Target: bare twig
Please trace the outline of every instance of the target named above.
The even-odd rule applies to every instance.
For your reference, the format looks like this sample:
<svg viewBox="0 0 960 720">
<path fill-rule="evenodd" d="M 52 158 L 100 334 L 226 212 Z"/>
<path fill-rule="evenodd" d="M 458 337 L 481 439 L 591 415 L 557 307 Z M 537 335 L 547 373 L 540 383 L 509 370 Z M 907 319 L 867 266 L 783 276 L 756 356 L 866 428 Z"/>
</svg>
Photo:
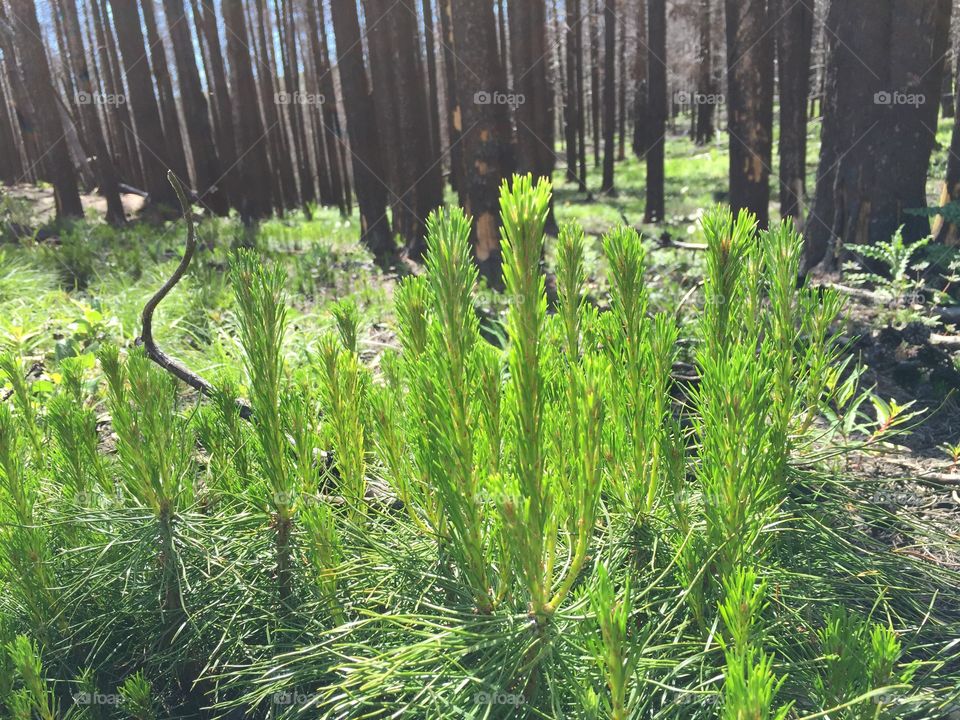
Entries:
<svg viewBox="0 0 960 720">
<path fill-rule="evenodd" d="M 204 395 L 212 397 L 216 392 L 210 383 L 175 359 L 167 355 L 155 342 L 152 331 L 153 314 L 160 303 L 179 282 L 189 267 L 196 249 L 195 231 L 190 205 L 187 199 L 183 186 L 172 171 L 168 171 L 168 179 L 175 191 L 179 200 L 187 228 L 186 246 L 183 257 L 174 272 L 154 295 L 146 303 L 141 315 L 142 325 L 141 336 L 136 340 L 136 344 L 143 347 L 148 357 L 162 368 Z M 252 420 L 252 409 L 245 403 L 238 401 L 240 416 L 247 420 Z"/>
</svg>

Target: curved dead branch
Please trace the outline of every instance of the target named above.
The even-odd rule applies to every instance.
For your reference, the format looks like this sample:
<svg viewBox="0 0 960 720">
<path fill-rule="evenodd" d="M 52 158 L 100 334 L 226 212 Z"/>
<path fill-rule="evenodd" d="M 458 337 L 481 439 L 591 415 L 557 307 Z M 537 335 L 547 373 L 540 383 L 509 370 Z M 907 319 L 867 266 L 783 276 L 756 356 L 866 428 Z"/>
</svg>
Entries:
<svg viewBox="0 0 960 720">
<path fill-rule="evenodd" d="M 146 303 L 141 314 L 142 328 L 141 336 L 136 340 L 136 344 L 143 347 L 149 359 L 177 378 L 209 398 L 216 392 L 210 383 L 177 360 L 166 354 L 155 342 L 152 330 L 153 314 L 161 302 L 180 281 L 188 269 L 196 249 L 196 240 L 191 208 L 182 184 L 171 170 L 167 176 L 177 195 L 187 227 L 186 245 L 183 257 L 174 272 Z M 252 419 L 252 409 L 245 403 L 238 401 L 240 416 L 247 420 Z"/>
</svg>

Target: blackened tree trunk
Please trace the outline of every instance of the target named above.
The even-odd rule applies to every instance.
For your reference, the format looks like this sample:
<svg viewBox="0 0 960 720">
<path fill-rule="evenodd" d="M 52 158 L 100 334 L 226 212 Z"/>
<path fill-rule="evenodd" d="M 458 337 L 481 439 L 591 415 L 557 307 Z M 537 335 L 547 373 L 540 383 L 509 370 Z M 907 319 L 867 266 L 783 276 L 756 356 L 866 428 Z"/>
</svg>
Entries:
<svg viewBox="0 0 960 720">
<path fill-rule="evenodd" d="M 594 164 L 597 168 L 601 163 L 601 104 L 600 53 L 599 49 L 600 39 L 600 28 L 599 13 L 596 5 L 590 11 L 590 51 L 591 73 L 591 115 Z M 594 0 L 586 0 L 591 4 Z"/>
<path fill-rule="evenodd" d="M 4 71 L 0 65 L 0 182 L 9 183 L 14 183 L 22 173 L 19 160 L 18 143 L 10 113 L 10 106 L 3 77 Z"/>
<path fill-rule="evenodd" d="M 798 223 L 802 221 L 806 199 L 805 177 L 806 171 L 807 102 L 809 91 L 810 63 L 814 20 L 812 3 L 780 0 L 789 5 L 780 17 L 777 28 L 780 116 L 779 154 L 780 194 L 781 216 L 794 218 Z"/>
<path fill-rule="evenodd" d="M 450 167 L 449 184 L 454 191 L 458 190 L 462 165 L 462 147 L 461 143 L 462 121 L 459 102 L 457 96 L 457 60 L 453 51 L 454 41 L 452 18 L 452 0 L 438 0 L 442 35 L 444 39 L 443 46 L 444 85 L 447 108 L 449 146 L 448 151 Z"/>
<path fill-rule="evenodd" d="M 159 34 L 152 0 L 141 0 L 140 4 L 146 30 L 150 63 L 158 91 L 162 124 L 169 161 L 174 172 L 185 181 L 189 180 L 188 168 L 183 135 L 181 131 L 179 116 L 163 41 Z"/>
<path fill-rule="evenodd" d="M 70 67 L 76 83 L 77 96 L 74 98 L 87 133 L 87 140 L 95 157 L 95 165 L 100 192 L 107 204 L 107 223 L 118 225 L 125 223 L 125 214 L 120 196 L 118 175 L 106 143 L 107 128 L 102 126 L 93 100 L 101 91 L 90 81 L 93 75 L 87 63 L 75 0 L 61 0 L 59 5 L 62 15 L 62 23 L 69 49 Z"/>
<path fill-rule="evenodd" d="M 432 0 L 422 0 L 422 7 L 424 28 L 428 97 L 428 119 L 430 126 L 431 154 L 439 158 L 441 154 L 440 133 L 440 114 L 435 36 L 436 28 L 434 22 Z"/>
<path fill-rule="evenodd" d="M 10 9 L 17 26 L 23 30 L 17 33 L 17 45 L 24 82 L 31 92 L 35 114 L 33 121 L 39 129 L 44 148 L 43 165 L 54 189 L 57 218 L 82 217 L 83 213 L 75 172 L 69 153 L 55 90 L 45 49 L 40 39 L 41 33 L 33 0 L 10 0 Z"/>
<path fill-rule="evenodd" d="M 730 203 L 734 210 L 746 209 L 755 214 L 761 227 L 766 227 L 769 221 L 770 175 L 772 148 L 774 43 L 770 29 L 769 0 L 725 0 L 727 41 L 729 160 Z"/>
<path fill-rule="evenodd" d="M 603 125 L 604 147 L 603 173 L 600 192 L 608 194 L 615 194 L 614 179 L 616 116 L 616 0 L 604 0 L 604 35 L 605 39 L 603 85 Z"/>
<path fill-rule="evenodd" d="M 698 27 L 699 44 L 697 62 L 697 88 L 698 100 L 694 105 L 696 120 L 694 136 L 696 144 L 704 145 L 713 141 L 715 134 L 715 123 L 714 119 L 716 104 L 715 99 L 716 93 L 713 74 L 712 45 L 711 0 L 699 0 Z"/>
<path fill-rule="evenodd" d="M 806 225 L 805 270 L 822 261 L 835 265 L 843 245 L 873 243 L 889 239 L 900 225 L 904 225 L 904 239 L 911 242 L 930 233 L 929 220 L 905 211 L 926 206 L 925 184 L 936 127 L 939 91 L 951 9 L 950 0 L 850 0 L 832 4 L 827 18 L 829 49 L 821 152 L 815 201 Z"/>
<path fill-rule="evenodd" d="M 321 132 L 319 133 L 322 147 L 326 154 L 331 199 L 340 209 L 342 213 L 347 213 L 348 200 L 340 170 L 341 164 L 341 154 L 345 151 L 337 110 L 332 73 L 330 68 L 326 32 L 326 24 L 323 14 L 323 6 L 315 0 L 310 0 L 307 4 L 307 25 L 309 45 L 312 54 L 320 91 L 323 95 L 324 101 L 320 109 Z"/>
<path fill-rule="evenodd" d="M 524 174 L 529 173 L 536 177 L 551 177 L 555 164 L 554 93 L 547 75 L 548 56 L 546 4 L 543 0 L 510 0 L 509 7 L 512 64 L 515 80 L 512 90 L 517 98 L 515 117 L 517 128 L 517 171 Z M 549 231 L 555 231 L 556 227 L 551 204 L 547 225 Z"/>
<path fill-rule="evenodd" d="M 223 3 L 223 19 L 226 32 L 227 50 L 231 76 L 232 95 L 234 111 L 230 118 L 234 124 L 238 153 L 236 183 L 237 195 L 235 201 L 244 224 L 249 224 L 269 214 L 272 205 L 271 188 L 268 178 L 269 169 L 266 152 L 266 141 L 264 129 L 257 107 L 257 87 L 252 68 L 250 52 L 251 41 L 249 35 L 243 6 L 239 1 Z"/>
<path fill-rule="evenodd" d="M 426 90 L 419 55 L 418 19 L 414 10 L 392 0 L 364 0 L 373 84 L 373 97 L 377 116 L 383 121 L 380 127 L 381 146 L 390 149 L 385 155 L 393 229 L 403 237 L 409 257 L 419 260 L 425 248 L 426 218 L 443 202 L 441 162 L 439 157 L 433 155 L 429 131 Z"/>
<path fill-rule="evenodd" d="M 241 189 L 236 182 L 237 176 L 236 160 L 237 156 L 236 133 L 230 96 L 230 88 L 219 35 L 217 18 L 211 3 L 192 0 L 191 4 L 195 23 L 205 41 L 207 53 L 205 66 L 207 70 L 208 84 L 212 91 L 216 122 L 216 151 L 223 176 L 217 179 L 218 183 L 223 185 L 223 193 L 229 205 L 236 207 L 236 197 Z M 207 190 L 201 189 L 201 201 L 206 192 L 215 191 L 212 187 Z"/>
<path fill-rule="evenodd" d="M 332 0 L 330 7 L 335 36 L 347 128 L 353 157 L 354 186 L 361 219 L 361 239 L 381 263 L 389 262 L 397 255 L 387 216 L 387 188 L 381 179 L 384 175 L 381 163 L 381 149 L 376 116 L 365 67 L 359 22 L 355 0 Z"/>
<path fill-rule="evenodd" d="M 274 207 L 280 211 L 298 206 L 297 190 L 292 153 L 287 143 L 281 116 L 279 102 L 281 98 L 277 90 L 277 80 L 278 74 L 273 51 L 273 37 L 271 16 L 265 0 L 256 0 L 251 8 L 253 14 L 256 31 L 256 43 L 250 47 L 256 49 L 258 64 L 258 70 L 256 77 L 259 82 L 260 103 L 263 109 L 269 161 L 274 182 Z"/>
<path fill-rule="evenodd" d="M 280 47 L 285 89 L 291 100 L 286 106 L 290 123 L 292 141 L 291 146 L 296 156 L 295 165 L 300 193 L 300 201 L 305 207 L 316 200 L 316 188 L 308 155 L 304 113 L 315 100 L 313 95 L 301 95 L 300 88 L 299 60 L 293 6 L 291 0 L 276 0 L 275 5 L 278 30 L 280 34 Z"/>
<path fill-rule="evenodd" d="M 461 180 L 458 184 L 461 204 L 474 219 L 472 235 L 475 257 L 481 272 L 493 285 L 501 283 L 501 255 L 499 225 L 499 189 L 503 180 L 510 177 L 513 170 L 511 143 L 511 125 L 508 106 L 497 100 L 497 95 L 506 93 L 505 74 L 496 50 L 496 21 L 491 0 L 452 0 L 455 53 L 465 67 L 472 71 L 458 72 L 458 100 L 462 118 L 463 146 Z"/>
<path fill-rule="evenodd" d="M 637 47 L 634 69 L 634 123 L 632 145 L 633 152 L 640 159 L 644 158 L 648 149 L 648 71 L 649 48 L 647 34 L 647 0 L 638 0 L 636 33 Z"/>
<path fill-rule="evenodd" d="M 582 27 L 581 0 L 566 0 L 566 29 L 565 60 L 567 75 L 565 106 L 565 130 L 567 177 L 570 182 L 577 182 L 580 192 L 586 192 L 585 178 L 577 171 L 580 137 L 578 123 L 582 122 L 582 80 L 578 52 L 581 45 Z"/>
<path fill-rule="evenodd" d="M 189 137 L 193 165 L 197 179 L 197 191 L 205 205 L 218 214 L 224 214 L 228 210 L 225 195 L 214 187 L 221 176 L 214 143 L 207 98 L 202 91 L 196 53 L 190 36 L 189 25 L 185 18 L 184 0 L 164 0 L 164 9 L 174 53 L 187 131 Z"/>
<path fill-rule="evenodd" d="M 147 53 L 136 4 L 128 0 L 110 0 L 113 18 L 125 75 L 130 95 L 129 99 L 136 128 L 126 127 L 124 131 L 136 139 L 143 169 L 145 189 L 149 195 L 151 202 L 160 205 L 176 206 L 176 195 L 166 176 L 168 167 L 172 167 L 156 98 L 153 91 L 153 80 L 150 74 L 150 66 L 146 61 Z"/>
<path fill-rule="evenodd" d="M 584 20 L 582 0 L 576 0 L 578 11 L 578 30 L 575 35 L 576 49 L 577 103 L 577 142 L 579 157 L 579 177 L 582 191 L 587 191 L 586 128 L 585 78 L 584 63 Z M 589 5 L 587 11 L 589 15 Z"/>
<path fill-rule="evenodd" d="M 947 160 L 946 174 L 940 199 L 941 206 L 951 203 L 960 202 L 960 72 L 956 72 L 956 86 L 953 95 L 955 105 L 952 114 L 954 120 Z M 939 216 L 933 229 L 937 242 L 952 247 L 960 246 L 960 226 L 943 221 Z M 960 70 L 960 62 L 957 69 Z"/>
<path fill-rule="evenodd" d="M 134 131 L 134 121 L 127 92 L 122 81 L 122 70 L 110 28 L 106 21 L 106 0 L 92 0 L 89 4 L 95 42 L 93 46 L 96 50 L 102 77 L 102 90 L 106 96 L 115 98 L 123 96 L 127 101 L 113 106 L 109 112 L 104 112 L 104 117 L 111 129 L 111 145 L 114 150 L 115 162 L 129 183 L 145 188 L 145 175 L 140 157 L 140 149 Z"/>
<path fill-rule="evenodd" d="M 625 160 L 626 126 L 626 106 L 627 96 L 626 87 L 627 83 L 626 52 L 626 22 L 618 18 L 617 65 L 618 88 L 617 93 L 617 131 L 618 135 L 617 146 L 617 161 Z M 621 8 L 621 15 L 624 13 Z"/>
<path fill-rule="evenodd" d="M 663 220 L 665 211 L 665 141 L 667 112 L 666 41 L 667 22 L 666 13 L 666 0 L 648 0 L 648 57 L 647 62 L 649 75 L 647 117 L 646 123 L 647 143 L 646 162 L 647 168 L 645 222 L 659 222 Z"/>
</svg>

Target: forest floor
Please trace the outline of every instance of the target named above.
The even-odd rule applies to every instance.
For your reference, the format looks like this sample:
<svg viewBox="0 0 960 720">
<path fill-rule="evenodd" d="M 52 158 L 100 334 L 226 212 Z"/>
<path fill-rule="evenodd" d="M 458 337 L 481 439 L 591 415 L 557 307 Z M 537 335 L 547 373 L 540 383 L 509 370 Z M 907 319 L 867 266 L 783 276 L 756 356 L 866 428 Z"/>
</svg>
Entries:
<svg viewBox="0 0 960 720">
<path fill-rule="evenodd" d="M 0 243 L 0 351 L 14 350 L 33 361 L 36 378 L 56 382 L 56 361 L 67 355 L 92 353 L 104 341 L 131 343 L 139 332 L 139 314 L 145 301 L 170 273 L 180 258 L 184 229 L 180 221 L 154 227 L 137 223 L 117 232 L 99 221 L 104 211 L 100 198 L 87 196 L 88 221 L 32 238 Z M 874 386 L 878 396 L 926 410 L 921 422 L 884 457 L 864 459 L 855 474 L 878 480 L 876 502 L 890 506 L 893 512 L 934 520 L 960 532 L 960 468 L 946 447 L 960 445 L 960 346 L 938 345 L 904 330 L 925 325 L 938 335 L 956 339 L 956 326 L 935 326 L 928 308 L 917 306 L 895 316 L 883 305 L 855 295 L 849 301 L 843 335 L 850 339 L 849 352 L 864 368 L 863 387 Z M 685 336 L 691 336 L 698 309 L 695 290 L 703 275 L 700 252 L 670 245 L 670 241 L 701 242 L 698 221 L 704 210 L 725 201 L 727 151 L 722 137 L 710 146 L 696 147 L 686 136 L 674 135 L 668 140 L 666 168 L 667 218 L 657 227 L 642 227 L 645 166 L 630 155 L 617 166 L 617 196 L 586 196 L 557 172 L 554 209 L 559 223 L 578 221 L 591 239 L 587 256 L 594 298 L 604 297 L 598 236 L 619 223 L 635 224 L 651 240 L 647 258 L 652 310 L 676 310 Z M 332 327 L 328 305 L 347 294 L 357 298 L 365 321 L 364 359 L 375 365 L 382 350 L 392 345 L 392 290 L 398 278 L 412 271 L 408 265 L 383 273 L 357 241 L 358 218 L 343 218 L 335 210 L 318 209 L 309 220 L 299 212 L 261 224 L 252 242 L 287 270 L 291 328 L 287 348 L 294 365 L 305 362 L 321 333 Z M 200 252 L 188 275 L 159 309 L 155 330 L 160 345 L 205 376 L 239 378 L 238 349 L 227 272 L 230 248 L 249 237 L 236 220 L 210 218 L 199 224 Z M 32 227 L 50 218 L 53 195 L 48 187 L 22 186 L 4 190 L 7 222 Z M 949 136 L 948 120 L 940 131 L 927 193 L 936 205 Z M 484 290 L 480 295 L 484 321 L 495 337 L 505 306 L 503 298 Z M 811 125 L 808 189 L 815 188 L 818 127 Z M 141 199 L 133 195 L 124 197 L 131 216 L 140 211 Z M 588 187 L 599 186 L 599 171 L 591 159 Z M 836 283 L 836 277 L 815 277 L 813 283 Z M 937 562 L 955 565 L 960 558 L 938 557 Z M 548 244 L 547 265 L 553 263 Z"/>
</svg>

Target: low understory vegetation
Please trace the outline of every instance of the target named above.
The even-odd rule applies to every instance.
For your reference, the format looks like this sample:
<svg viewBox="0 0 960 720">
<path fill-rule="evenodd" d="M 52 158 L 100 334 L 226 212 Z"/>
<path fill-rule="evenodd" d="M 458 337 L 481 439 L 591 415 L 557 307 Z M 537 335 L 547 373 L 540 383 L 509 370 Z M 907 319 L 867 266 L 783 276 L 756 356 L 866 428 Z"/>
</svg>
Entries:
<svg viewBox="0 0 960 720">
<path fill-rule="evenodd" d="M 326 330 L 289 359 L 289 277 L 250 249 L 232 253 L 223 292 L 231 292 L 243 371 L 223 374 L 209 399 L 188 395 L 137 346 L 122 350 L 105 336 L 61 357 L 54 377 L 37 381 L 18 353 L 6 353 L 0 367 L 10 391 L 0 407 L 0 710 L 10 718 L 310 717 L 519 718 L 946 718 L 960 715 L 960 574 L 930 556 L 958 552 L 957 533 L 905 520 L 870 502 L 874 481 L 851 474 L 849 457 L 882 451 L 915 419 L 916 409 L 884 400 L 865 388 L 835 335 L 844 305 L 835 291 L 797 288 L 801 239 L 788 222 L 760 233 L 751 216 L 717 208 L 701 220 L 707 249 L 700 311 L 692 326 L 651 300 L 644 243 L 633 229 L 615 228 L 601 240 L 609 299 L 598 306 L 589 296 L 584 233 L 575 223 L 562 226 L 556 245 L 556 303 L 548 304 L 542 261 L 550 185 L 519 177 L 501 192 L 507 313 L 501 333 L 482 332 L 467 217 L 456 208 L 431 216 L 425 274 L 402 279 L 394 293 L 397 340 L 370 367 L 361 354 L 362 314 L 351 299 L 334 304 Z M 893 552 L 885 534 L 894 528 L 924 551 Z"/>
</svg>

